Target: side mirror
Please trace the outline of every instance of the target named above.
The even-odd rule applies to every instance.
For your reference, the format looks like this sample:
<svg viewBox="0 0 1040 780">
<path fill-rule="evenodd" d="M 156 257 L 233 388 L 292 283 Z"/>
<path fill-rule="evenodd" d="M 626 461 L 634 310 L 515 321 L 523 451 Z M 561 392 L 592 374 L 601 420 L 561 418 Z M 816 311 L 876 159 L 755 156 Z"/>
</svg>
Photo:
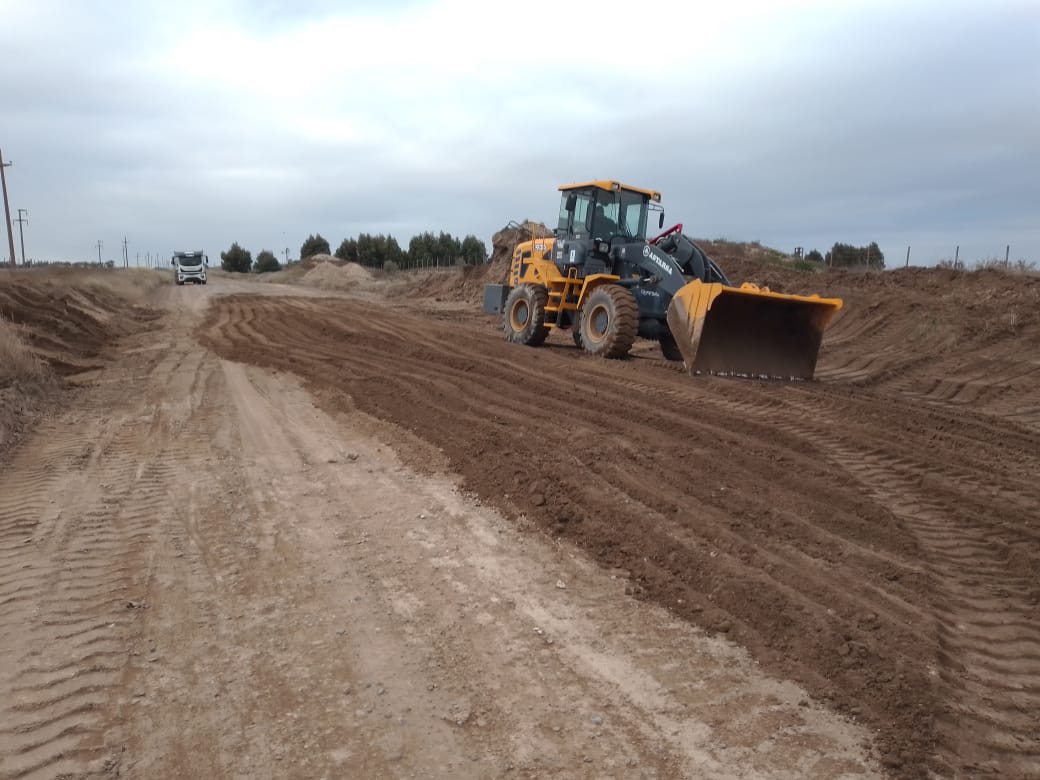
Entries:
<svg viewBox="0 0 1040 780">
<path fill-rule="evenodd" d="M 204 256 L 204 265 L 208 267 L 208 256 Z"/>
<path fill-rule="evenodd" d="M 659 217 L 659 229 L 663 228 L 664 221 L 665 219 L 665 215 L 663 211 L 661 211 Z"/>
<path fill-rule="evenodd" d="M 171 266 L 175 266 L 176 265 L 176 261 L 175 259 L 171 259 L 170 264 Z"/>
<path fill-rule="evenodd" d="M 577 198 L 575 193 L 569 193 L 566 200 L 565 205 L 565 210 L 569 213 L 573 213 L 576 208 L 576 202 Z"/>
</svg>

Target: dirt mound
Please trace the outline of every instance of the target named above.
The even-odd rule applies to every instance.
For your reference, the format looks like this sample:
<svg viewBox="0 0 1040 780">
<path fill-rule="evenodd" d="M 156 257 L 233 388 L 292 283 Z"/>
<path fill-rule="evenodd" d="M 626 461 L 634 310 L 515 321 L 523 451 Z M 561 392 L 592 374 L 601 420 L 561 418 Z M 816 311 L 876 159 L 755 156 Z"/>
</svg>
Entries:
<svg viewBox="0 0 1040 780">
<path fill-rule="evenodd" d="M 552 236 L 552 231 L 543 224 L 527 220 L 522 223 L 512 222 L 492 236 L 492 253 L 489 261 L 481 265 L 424 272 L 420 271 L 395 291 L 398 296 L 409 298 L 432 298 L 439 300 L 463 302 L 479 306 L 483 299 L 483 289 L 485 284 L 503 284 L 507 282 L 513 251 L 517 244 L 537 236 Z"/>
<path fill-rule="evenodd" d="M 335 265 L 342 265 L 347 262 L 330 254 L 320 253 L 302 259 L 297 265 L 305 270 L 309 270 L 322 263 L 331 263 Z"/>
<path fill-rule="evenodd" d="M 307 260 L 316 260 L 309 269 L 300 279 L 301 284 L 327 289 L 345 289 L 353 287 L 372 279 L 372 274 L 362 266 L 356 263 L 341 261 L 326 255 L 319 255 Z"/>
<path fill-rule="evenodd" d="M 99 367 L 104 353 L 116 338 L 136 330 L 157 316 L 152 310 L 137 306 L 134 302 L 162 283 L 162 276 L 150 271 L 114 271 L 92 272 L 43 269 L 20 272 L 0 272 L 0 459 L 20 434 L 30 426 L 35 414 L 48 406 L 63 385 L 62 379 Z"/>
</svg>

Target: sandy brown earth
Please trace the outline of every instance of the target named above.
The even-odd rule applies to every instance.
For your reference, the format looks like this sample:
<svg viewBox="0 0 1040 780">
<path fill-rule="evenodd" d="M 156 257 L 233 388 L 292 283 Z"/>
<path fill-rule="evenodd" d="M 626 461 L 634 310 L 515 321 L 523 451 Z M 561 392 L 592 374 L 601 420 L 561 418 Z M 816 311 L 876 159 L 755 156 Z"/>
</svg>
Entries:
<svg viewBox="0 0 1040 780">
<path fill-rule="evenodd" d="M 786 384 L 688 377 L 645 344 L 623 363 L 589 358 L 558 337 L 536 350 L 509 345 L 469 303 L 481 280 L 438 277 L 427 295 L 319 298 L 319 291 L 217 280 L 206 288 L 167 288 L 155 303 L 163 318 L 120 342 L 109 363 L 82 376 L 83 390 L 5 460 L 0 477 L 0 777 L 116 776 L 137 777 L 706 777 L 1035 776 L 1040 773 L 1040 333 L 1036 279 L 907 271 L 883 276 L 827 275 L 828 288 L 849 302 L 827 339 L 817 382 Z M 798 281 L 782 274 L 766 281 L 778 290 Z"/>
</svg>

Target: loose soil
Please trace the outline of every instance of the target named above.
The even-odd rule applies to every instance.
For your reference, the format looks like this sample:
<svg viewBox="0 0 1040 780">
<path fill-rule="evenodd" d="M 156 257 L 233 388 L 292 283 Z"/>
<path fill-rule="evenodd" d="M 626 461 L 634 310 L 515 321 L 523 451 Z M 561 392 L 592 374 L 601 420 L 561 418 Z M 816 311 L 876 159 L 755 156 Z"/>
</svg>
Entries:
<svg viewBox="0 0 1040 780">
<path fill-rule="evenodd" d="M 816 382 L 770 383 L 688 376 L 643 342 L 627 362 L 593 359 L 556 334 L 538 350 L 510 345 L 472 303 L 480 284 L 502 270 L 495 264 L 411 282 L 330 297 L 316 289 L 215 278 L 206 288 L 165 288 L 151 304 L 163 317 L 120 340 L 114 357 L 71 376 L 81 385 L 63 413 L 49 416 L 0 472 L 0 777 L 118 776 L 137 777 L 894 777 L 1040 774 L 1040 306 L 1036 278 L 934 271 L 808 275 L 749 267 L 747 277 L 778 289 L 843 295 L 847 304 L 827 337 Z M 738 281 L 745 270 L 736 259 L 725 268 Z M 380 299 L 377 289 L 408 293 Z"/>
</svg>

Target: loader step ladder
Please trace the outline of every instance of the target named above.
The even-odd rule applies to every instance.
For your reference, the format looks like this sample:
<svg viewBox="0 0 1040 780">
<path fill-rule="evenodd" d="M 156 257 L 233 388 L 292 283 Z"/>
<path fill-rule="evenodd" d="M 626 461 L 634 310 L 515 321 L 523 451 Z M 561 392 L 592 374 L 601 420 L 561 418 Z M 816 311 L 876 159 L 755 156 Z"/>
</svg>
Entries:
<svg viewBox="0 0 1040 780">
<path fill-rule="evenodd" d="M 583 281 L 578 275 L 578 269 L 573 267 L 568 270 L 567 276 L 563 279 L 561 284 L 558 280 L 554 280 L 553 285 L 548 288 L 548 303 L 545 311 L 557 313 L 570 310 L 576 310 L 576 303 L 569 303 L 568 300 L 576 289 L 580 287 Z"/>
</svg>

